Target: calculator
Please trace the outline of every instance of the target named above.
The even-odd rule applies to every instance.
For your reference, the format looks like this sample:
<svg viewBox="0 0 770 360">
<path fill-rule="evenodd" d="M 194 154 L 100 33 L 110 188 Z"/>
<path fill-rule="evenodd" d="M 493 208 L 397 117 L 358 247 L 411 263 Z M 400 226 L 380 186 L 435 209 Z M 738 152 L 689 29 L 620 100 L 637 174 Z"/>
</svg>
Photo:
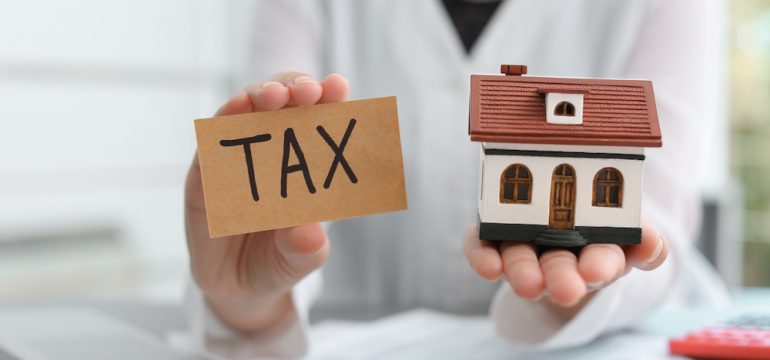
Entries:
<svg viewBox="0 0 770 360">
<path fill-rule="evenodd" d="M 707 326 L 687 334 L 683 337 L 670 339 L 669 346 L 671 354 L 702 359 L 770 359 L 770 314 L 762 315 L 742 315 L 717 325 Z"/>
</svg>

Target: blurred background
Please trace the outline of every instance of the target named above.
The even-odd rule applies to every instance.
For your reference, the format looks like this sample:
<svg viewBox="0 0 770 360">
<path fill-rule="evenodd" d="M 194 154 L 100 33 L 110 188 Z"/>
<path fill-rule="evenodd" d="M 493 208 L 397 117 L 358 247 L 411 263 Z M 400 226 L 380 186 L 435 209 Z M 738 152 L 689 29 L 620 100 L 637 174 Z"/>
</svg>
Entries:
<svg viewBox="0 0 770 360">
<path fill-rule="evenodd" d="M 0 229 L 0 298 L 96 296 L 179 302 L 188 270 L 182 214 L 184 176 L 195 149 L 192 119 L 210 116 L 224 100 L 247 82 L 239 76 L 245 58 L 247 0 L 78 1 L 30 0 L 0 2 Z M 724 3 L 728 31 L 713 40 L 724 44 L 723 65 L 724 95 L 730 99 L 721 123 L 705 124 L 697 135 L 702 143 L 698 181 L 702 194 L 705 222 L 699 246 L 732 286 L 770 286 L 770 178 L 770 0 L 735 0 Z"/>
<path fill-rule="evenodd" d="M 729 120 L 730 124 L 730 155 L 731 173 L 742 187 L 743 195 L 742 243 L 744 248 L 743 279 L 744 284 L 752 286 L 770 286 L 770 64 L 770 0 L 733 0 L 731 4 L 730 53 L 730 90 L 731 108 Z"/>
</svg>

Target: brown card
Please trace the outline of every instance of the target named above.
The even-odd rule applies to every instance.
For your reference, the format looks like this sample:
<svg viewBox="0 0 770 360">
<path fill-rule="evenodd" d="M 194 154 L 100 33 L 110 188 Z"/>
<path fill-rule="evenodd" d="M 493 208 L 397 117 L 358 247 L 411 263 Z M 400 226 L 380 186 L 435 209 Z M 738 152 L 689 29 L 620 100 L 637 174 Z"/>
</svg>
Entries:
<svg viewBox="0 0 770 360">
<path fill-rule="evenodd" d="M 302 224 L 407 209 L 407 203 L 395 97 L 380 98 L 228 116 L 196 120 L 195 125 L 210 235 L 215 237 L 281 228 Z"/>
</svg>

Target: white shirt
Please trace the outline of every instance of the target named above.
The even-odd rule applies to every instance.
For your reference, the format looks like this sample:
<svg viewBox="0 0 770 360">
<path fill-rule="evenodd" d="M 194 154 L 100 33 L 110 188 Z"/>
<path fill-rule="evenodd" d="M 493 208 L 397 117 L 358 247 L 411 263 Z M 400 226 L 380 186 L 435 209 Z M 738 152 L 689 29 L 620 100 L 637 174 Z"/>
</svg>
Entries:
<svg viewBox="0 0 770 360">
<path fill-rule="evenodd" d="M 252 44 L 243 83 L 268 79 L 274 73 L 289 70 L 307 72 L 319 78 L 336 71 L 350 79 L 352 99 L 397 95 L 410 210 L 404 212 L 334 222 L 327 229 L 334 248 L 323 273 L 327 284 L 318 306 L 397 311 L 420 306 L 464 314 L 487 308 L 492 298 L 491 315 L 500 336 L 523 347 L 560 347 L 584 344 L 607 331 L 632 324 L 680 284 L 691 262 L 691 245 L 699 222 L 696 192 L 693 181 L 698 144 L 692 133 L 699 121 L 716 116 L 719 105 L 702 101 L 717 98 L 717 69 L 712 59 L 721 51 L 716 43 L 703 36 L 720 23 L 717 5 L 696 0 L 625 1 L 607 0 L 507 0 L 500 6 L 467 56 L 441 1 L 381 0 L 299 0 L 291 1 L 260 1 L 254 11 Z M 666 236 L 671 245 L 671 258 L 660 268 L 651 272 L 634 271 L 597 294 L 572 320 L 566 323 L 539 303 L 518 299 L 507 284 L 486 282 L 473 273 L 461 252 L 462 232 L 477 219 L 479 143 L 472 143 L 467 135 L 469 76 L 474 73 L 497 73 L 500 63 L 527 64 L 531 75 L 649 79 L 653 81 L 665 147 L 648 151 L 645 166 L 643 216 Z M 217 323 L 194 286 L 189 298 L 191 322 L 207 352 L 229 357 L 298 356 L 306 350 L 307 311 L 320 277 L 313 275 L 295 288 L 296 321 L 292 326 L 261 337 L 243 338 Z"/>
</svg>

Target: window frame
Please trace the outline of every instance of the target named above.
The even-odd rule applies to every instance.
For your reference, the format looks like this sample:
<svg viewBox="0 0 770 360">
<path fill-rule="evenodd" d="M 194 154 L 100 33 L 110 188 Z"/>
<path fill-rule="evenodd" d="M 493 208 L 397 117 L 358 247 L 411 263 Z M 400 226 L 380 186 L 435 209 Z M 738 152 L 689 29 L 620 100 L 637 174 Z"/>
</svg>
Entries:
<svg viewBox="0 0 770 360">
<path fill-rule="evenodd" d="M 592 201 L 592 206 L 596 207 L 615 208 L 623 208 L 623 198 L 624 180 L 622 172 L 616 168 L 612 167 L 605 167 L 596 172 L 593 182 Z M 613 186 L 618 186 L 618 191 L 617 202 L 615 203 L 611 202 L 611 190 Z M 604 199 L 602 202 L 598 202 L 597 195 L 600 189 L 603 191 Z M 612 179 L 610 175 L 613 171 L 617 175 L 617 179 Z M 605 179 L 599 179 L 603 173 L 607 175 Z"/>
<path fill-rule="evenodd" d="M 564 100 L 556 104 L 554 108 L 554 116 L 576 117 L 576 109 L 575 105 L 568 101 Z M 564 106 L 564 113 L 560 113 L 559 109 L 561 107 Z"/>
<path fill-rule="evenodd" d="M 499 202 L 502 204 L 528 204 L 532 202 L 533 177 L 531 172 L 528 167 L 520 163 L 515 163 L 506 167 L 500 176 L 500 183 Z M 527 184 L 527 192 L 526 199 L 519 199 L 518 193 L 520 184 Z M 505 198 L 505 185 L 510 183 L 513 188 L 511 193 L 512 199 Z M 514 177 L 507 177 L 508 172 L 512 169 L 514 170 Z M 520 177 L 520 170 L 523 169 L 528 177 Z"/>
</svg>

